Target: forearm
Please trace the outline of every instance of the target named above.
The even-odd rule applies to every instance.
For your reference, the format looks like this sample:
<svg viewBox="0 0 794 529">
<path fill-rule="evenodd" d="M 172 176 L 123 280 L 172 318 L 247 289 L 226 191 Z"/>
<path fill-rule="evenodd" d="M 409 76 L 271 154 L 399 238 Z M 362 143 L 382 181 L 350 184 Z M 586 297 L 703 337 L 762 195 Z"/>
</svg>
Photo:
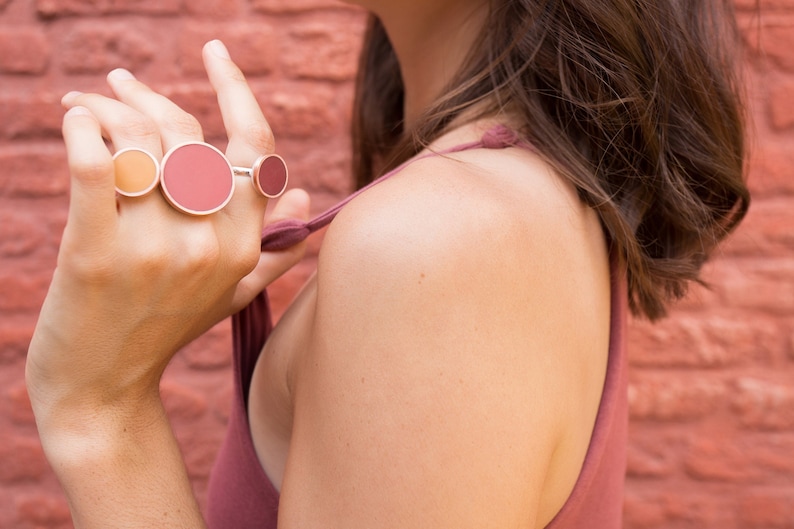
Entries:
<svg viewBox="0 0 794 529">
<path fill-rule="evenodd" d="M 105 409 L 95 408 L 82 410 L 52 408 L 37 415 L 42 442 L 47 456 L 66 493 L 76 527 L 81 529 L 110 527 L 139 528 L 147 527 L 190 528 L 205 527 L 190 486 L 181 454 L 159 399 L 154 397 L 151 402 L 133 407 Z"/>
</svg>

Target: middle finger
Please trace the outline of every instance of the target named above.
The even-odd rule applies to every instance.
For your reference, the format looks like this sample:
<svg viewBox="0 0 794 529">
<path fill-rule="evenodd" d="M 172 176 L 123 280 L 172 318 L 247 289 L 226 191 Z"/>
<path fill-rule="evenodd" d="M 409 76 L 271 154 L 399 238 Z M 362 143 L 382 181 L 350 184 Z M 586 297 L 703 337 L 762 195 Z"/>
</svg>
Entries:
<svg viewBox="0 0 794 529">
<path fill-rule="evenodd" d="M 203 132 L 201 126 L 195 117 L 185 111 L 166 97 L 153 91 L 146 85 L 135 78 L 129 71 L 122 69 L 116 69 L 109 73 L 107 78 L 110 86 L 117 98 L 121 101 L 145 115 L 155 123 L 159 131 L 163 150 L 167 151 L 173 146 L 187 142 L 203 141 Z"/>
</svg>

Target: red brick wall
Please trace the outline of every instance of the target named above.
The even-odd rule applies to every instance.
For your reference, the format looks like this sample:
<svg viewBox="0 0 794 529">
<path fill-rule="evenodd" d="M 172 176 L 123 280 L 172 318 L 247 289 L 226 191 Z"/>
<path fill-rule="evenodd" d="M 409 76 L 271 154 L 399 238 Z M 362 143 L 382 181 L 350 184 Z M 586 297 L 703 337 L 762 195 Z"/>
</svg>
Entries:
<svg viewBox="0 0 794 529">
<path fill-rule="evenodd" d="M 707 269 L 707 279 L 715 285 L 711 291 L 697 287 L 669 320 L 655 326 L 635 322 L 631 329 L 631 423 L 628 485 L 626 495 L 627 528 L 653 528 L 794 529 L 794 0 L 760 0 L 760 15 L 755 0 L 739 0 L 740 20 L 747 49 L 747 72 L 753 129 L 750 184 L 754 199 L 748 218 Z"/>
<path fill-rule="evenodd" d="M 60 138 L 60 96 L 72 89 L 105 91 L 104 73 L 123 65 L 200 117 L 210 141 L 222 146 L 222 126 L 200 64 L 199 53 L 203 41 L 221 37 L 251 80 L 278 136 L 279 151 L 289 160 L 294 183 L 309 189 L 317 212 L 347 192 L 351 84 L 362 20 L 359 12 L 327 0 L 0 0 L 0 528 L 71 527 L 65 501 L 42 455 L 23 382 L 24 354 L 54 263 L 67 205 L 68 182 Z M 756 0 L 738 0 L 748 48 L 748 74 L 755 134 L 751 181 L 755 199 L 749 218 L 706 272 L 715 289 L 698 289 L 662 324 L 631 323 L 631 432 L 626 500 L 626 528 L 794 529 L 794 202 L 794 0 L 761 0 L 761 15 L 751 10 Z M 211 463 L 223 433 L 230 396 L 229 326 L 225 322 L 179 354 L 167 374 L 162 388 L 199 498 L 203 499 Z M 279 312 L 314 265 L 309 258 L 271 289 Z"/>
</svg>

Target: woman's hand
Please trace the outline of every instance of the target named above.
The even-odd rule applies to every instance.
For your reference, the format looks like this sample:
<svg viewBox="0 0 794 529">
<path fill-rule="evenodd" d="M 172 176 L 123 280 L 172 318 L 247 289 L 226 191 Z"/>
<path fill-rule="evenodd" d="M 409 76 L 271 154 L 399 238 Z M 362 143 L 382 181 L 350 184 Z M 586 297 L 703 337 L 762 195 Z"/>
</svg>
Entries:
<svg viewBox="0 0 794 529">
<path fill-rule="evenodd" d="M 159 378 L 175 352 L 220 320 L 239 310 L 270 282 L 294 264 L 303 253 L 302 245 L 282 252 L 259 253 L 266 201 L 245 178 L 238 176 L 233 197 L 224 209 L 208 216 L 192 217 L 174 210 L 158 192 L 135 198 L 116 196 L 112 156 L 104 142 L 109 139 L 115 151 L 134 146 L 160 157 L 175 144 L 204 139 L 197 120 L 120 69 L 107 76 L 116 99 L 93 94 L 69 93 L 62 101 L 68 109 L 62 125 L 72 180 L 70 208 L 54 275 L 29 350 L 25 376 L 44 450 L 67 495 L 76 527 L 203 527 L 178 447 L 159 398 Z M 205 64 L 218 99 L 229 140 L 226 155 L 233 165 L 250 167 L 260 155 L 274 152 L 272 133 L 239 69 L 232 63 L 223 45 L 216 41 L 204 47 Z M 298 189 L 283 196 L 267 221 L 308 216 L 308 196 Z"/>
<path fill-rule="evenodd" d="M 256 193 L 248 178 L 238 176 L 233 199 L 223 210 L 203 218 L 180 213 L 167 204 L 159 192 L 134 198 L 115 195 L 112 157 L 102 137 L 111 141 L 114 151 L 133 146 L 153 153 L 159 160 L 170 147 L 186 141 L 203 141 L 202 129 L 196 119 L 122 70 L 115 70 L 107 78 L 117 100 L 95 94 L 69 93 L 62 102 L 69 109 L 62 124 L 72 180 L 70 208 L 55 273 L 30 347 L 27 370 L 28 388 L 44 438 L 53 419 L 88 410 L 133 408 L 156 397 L 162 371 L 178 349 L 248 303 L 261 289 L 301 258 L 303 246 L 276 253 L 260 253 L 259 247 L 267 199 Z M 217 40 L 206 45 L 203 54 L 209 77 L 217 95 L 229 140 L 226 155 L 232 164 L 250 167 L 258 157 L 275 149 L 272 133 L 239 69 L 231 61 L 223 45 Z M 306 218 L 309 199 L 303 191 L 292 191 L 283 197 L 268 221 L 291 217 Z"/>
</svg>

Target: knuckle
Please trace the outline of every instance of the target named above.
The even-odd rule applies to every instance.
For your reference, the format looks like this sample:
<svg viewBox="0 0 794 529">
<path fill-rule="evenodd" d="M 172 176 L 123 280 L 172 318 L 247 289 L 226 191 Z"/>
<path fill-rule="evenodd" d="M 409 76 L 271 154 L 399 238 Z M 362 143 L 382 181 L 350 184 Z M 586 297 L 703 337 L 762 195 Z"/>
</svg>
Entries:
<svg viewBox="0 0 794 529">
<path fill-rule="evenodd" d="M 203 133 L 201 125 L 195 117 L 179 109 L 173 109 L 164 113 L 160 119 L 160 125 L 162 129 L 193 137 L 201 137 Z"/>
<path fill-rule="evenodd" d="M 244 74 L 240 68 L 232 64 L 225 73 L 226 77 L 226 82 L 233 84 L 247 83 L 247 81 Z"/>
<path fill-rule="evenodd" d="M 137 115 L 137 116 L 126 119 L 120 128 L 124 137 L 133 140 L 137 140 L 157 135 L 158 133 L 158 129 L 154 121 L 148 117 L 143 115 Z"/>
<path fill-rule="evenodd" d="M 76 282 L 83 284 L 104 285 L 110 283 L 117 277 L 118 269 L 114 260 L 108 256 L 96 253 L 82 252 L 72 252 L 68 258 L 68 263 L 64 262 L 59 258 L 59 266 L 62 266 Z"/>
<path fill-rule="evenodd" d="M 166 248 L 161 244 L 157 244 L 156 240 L 149 244 L 143 244 L 137 245 L 134 256 L 130 258 L 134 265 L 135 272 L 142 276 L 149 277 L 160 277 L 169 266 L 171 260 Z"/>
<path fill-rule="evenodd" d="M 259 261 L 261 244 L 259 235 L 250 230 L 250 233 L 246 232 L 238 232 L 239 237 L 231 238 L 227 238 L 224 253 L 226 257 L 225 262 L 225 266 L 228 271 L 234 278 L 239 279 L 247 275 L 254 270 Z"/>
<path fill-rule="evenodd" d="M 275 152 L 275 140 L 270 127 L 266 122 L 261 121 L 257 121 L 250 124 L 245 128 L 242 139 L 245 143 L 253 148 L 256 152 L 265 153 L 270 153 Z"/>
<path fill-rule="evenodd" d="M 95 183 L 99 184 L 104 183 L 113 172 L 113 166 L 112 159 L 108 158 L 90 158 L 74 159 L 70 160 L 70 170 L 73 176 L 84 184 L 90 184 Z"/>
<path fill-rule="evenodd" d="M 191 237 L 189 245 L 187 244 L 180 255 L 180 266 L 185 270 L 193 274 L 202 275 L 214 270 L 217 266 L 220 259 L 221 252 L 219 242 L 213 233 L 203 236 Z"/>
<path fill-rule="evenodd" d="M 253 245 L 248 244 L 244 246 L 238 254 L 235 265 L 234 271 L 236 276 L 244 277 L 254 270 L 259 261 L 260 253 L 259 244 Z"/>
</svg>

